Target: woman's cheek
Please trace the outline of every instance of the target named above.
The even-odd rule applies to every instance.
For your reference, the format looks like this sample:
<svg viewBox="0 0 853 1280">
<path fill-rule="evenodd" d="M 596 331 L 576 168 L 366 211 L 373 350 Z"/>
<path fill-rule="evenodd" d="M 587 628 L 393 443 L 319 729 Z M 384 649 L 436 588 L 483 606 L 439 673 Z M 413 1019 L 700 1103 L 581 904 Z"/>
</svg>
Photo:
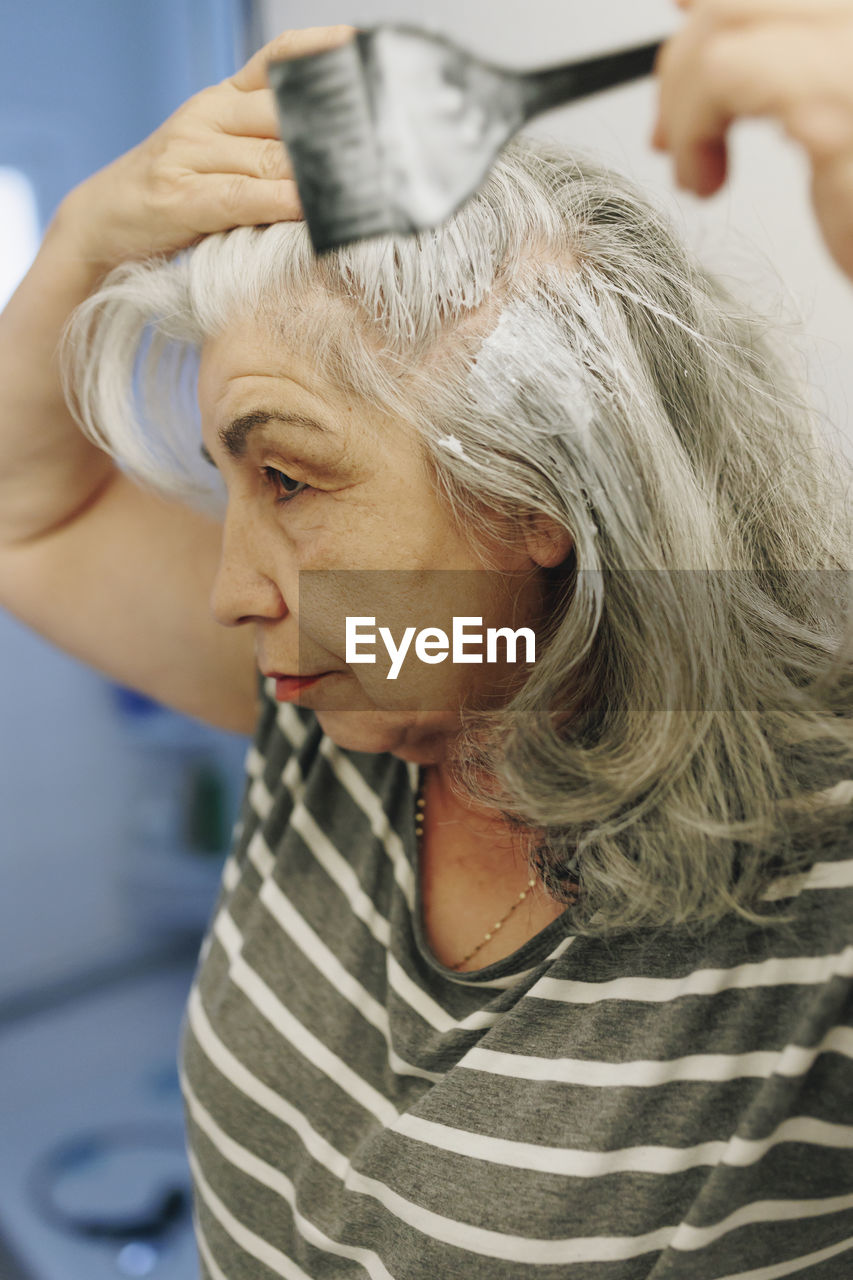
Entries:
<svg viewBox="0 0 853 1280">
<path fill-rule="evenodd" d="M 346 487 L 339 490 L 310 489 L 292 503 L 284 506 L 283 527 L 298 553 L 303 567 L 307 570 L 332 570 L 351 565 L 356 567 L 364 560 L 365 549 L 382 543 L 381 531 L 373 527 L 376 523 L 367 518 L 363 503 L 353 499 Z"/>
</svg>

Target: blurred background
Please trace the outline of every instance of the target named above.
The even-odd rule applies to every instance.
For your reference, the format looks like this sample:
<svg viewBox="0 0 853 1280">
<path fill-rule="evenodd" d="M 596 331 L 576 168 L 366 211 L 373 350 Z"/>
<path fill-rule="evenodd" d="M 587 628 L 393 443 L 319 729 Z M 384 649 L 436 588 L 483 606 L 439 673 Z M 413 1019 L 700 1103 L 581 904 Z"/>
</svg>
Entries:
<svg viewBox="0 0 853 1280">
<path fill-rule="evenodd" d="M 182 1010 L 240 798 L 246 740 L 207 729 L 114 685 L 46 644 L 6 615 L 0 617 L 0 1280 L 93 1280 L 124 1275 L 186 1280 L 199 1274 L 186 1206 L 187 1180 L 175 1059 Z M 345 21 L 366 25 L 385 19 L 410 21 L 452 34 L 469 47 L 513 66 L 544 64 L 668 34 L 680 20 L 670 0 L 432 0 L 427 12 L 414 0 L 132 0 L 4 0 L 0 16 L 0 306 L 29 266 L 45 226 L 65 192 L 150 132 L 191 93 L 223 77 L 280 29 Z M 675 191 L 668 161 L 647 146 L 654 118 L 654 87 L 641 83 L 552 114 L 531 128 L 603 157 L 656 195 L 706 262 L 785 330 L 818 413 L 839 450 L 853 454 L 853 291 L 828 260 L 810 214 L 805 162 L 771 124 L 745 123 L 734 134 L 732 182 L 709 203 Z"/>
</svg>

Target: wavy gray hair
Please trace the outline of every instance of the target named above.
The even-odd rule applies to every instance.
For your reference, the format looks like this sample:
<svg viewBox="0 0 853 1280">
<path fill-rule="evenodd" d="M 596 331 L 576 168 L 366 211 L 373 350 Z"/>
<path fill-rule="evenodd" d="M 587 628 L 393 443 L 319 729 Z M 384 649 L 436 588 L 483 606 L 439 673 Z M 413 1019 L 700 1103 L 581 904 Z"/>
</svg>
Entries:
<svg viewBox="0 0 853 1280">
<path fill-rule="evenodd" d="M 552 614 L 547 647 L 520 692 L 502 710 L 467 715 L 453 764 L 459 790 L 539 835 L 532 863 L 552 896 L 565 898 L 568 873 L 576 870 L 582 891 L 571 926 L 587 934 L 640 926 L 705 925 L 733 910 L 750 921 L 783 922 L 789 918 L 759 904 L 782 896 L 773 879 L 808 866 L 827 842 L 850 836 L 853 804 L 853 647 L 847 609 L 851 537 L 848 480 L 767 340 L 767 326 L 738 305 L 690 258 L 661 214 L 621 177 L 547 144 L 522 139 L 507 149 L 478 195 L 441 229 L 412 238 L 359 243 L 317 260 L 302 225 L 284 224 L 211 235 L 181 257 L 119 267 L 73 317 L 64 348 L 67 391 L 84 430 L 142 480 L 170 493 L 198 494 L 198 431 L 189 402 L 193 352 L 242 314 L 263 318 L 287 343 L 313 356 L 327 377 L 405 421 L 420 435 L 438 492 L 472 540 L 511 514 L 544 513 L 570 533 L 574 550 L 549 576 Z"/>
</svg>

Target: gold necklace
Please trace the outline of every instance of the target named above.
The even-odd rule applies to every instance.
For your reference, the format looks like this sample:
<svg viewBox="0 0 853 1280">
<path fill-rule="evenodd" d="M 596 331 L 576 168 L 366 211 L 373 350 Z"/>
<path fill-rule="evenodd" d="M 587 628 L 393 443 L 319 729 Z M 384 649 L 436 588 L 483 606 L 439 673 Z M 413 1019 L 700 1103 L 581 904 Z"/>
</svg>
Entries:
<svg viewBox="0 0 853 1280">
<path fill-rule="evenodd" d="M 493 924 L 482 940 L 464 957 L 456 964 L 448 967 L 454 970 L 459 970 L 465 965 L 486 946 L 526 899 L 529 893 L 536 885 L 536 878 L 531 875 L 526 886 L 520 893 L 507 912 L 505 916 Z M 415 829 L 419 855 L 422 851 L 424 827 L 425 804 L 424 781 L 421 777 L 416 796 Z"/>
</svg>

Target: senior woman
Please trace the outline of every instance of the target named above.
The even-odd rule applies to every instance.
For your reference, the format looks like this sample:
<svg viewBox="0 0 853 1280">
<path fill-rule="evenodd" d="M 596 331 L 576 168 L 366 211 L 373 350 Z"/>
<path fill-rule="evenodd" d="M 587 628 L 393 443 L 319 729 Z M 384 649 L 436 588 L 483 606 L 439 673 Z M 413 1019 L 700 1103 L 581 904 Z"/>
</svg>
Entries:
<svg viewBox="0 0 853 1280">
<path fill-rule="evenodd" d="M 10 362 L 6 402 L 40 429 L 16 447 L 1 564 L 4 600 L 32 625 L 119 678 L 218 725 L 254 729 L 243 808 L 188 1007 L 181 1060 L 204 1277 L 593 1277 L 605 1280 L 846 1275 L 853 1246 L 850 844 L 853 759 L 845 585 L 850 543 L 844 480 L 758 325 L 689 258 L 661 216 L 619 177 L 539 142 L 513 145 L 474 201 L 435 234 L 355 246 L 317 261 L 269 166 L 274 125 L 257 58 L 238 77 L 195 100 L 154 138 L 71 195 L 5 321 L 21 362 L 47 351 L 64 314 L 88 292 L 65 337 L 66 389 L 88 438 L 72 430 L 49 378 L 36 390 Z M 344 619 L 354 614 L 399 628 L 463 615 L 536 634 L 535 662 L 501 666 L 423 661 L 400 685 L 346 651 Z M 224 513 L 203 515 L 198 448 L 228 490 Z M 287 38 L 292 53 L 347 35 L 317 32 Z M 200 433 L 186 397 L 197 362 Z M 98 246 L 94 263 L 65 261 L 82 244 Z M 217 224 L 215 182 L 234 202 Z"/>
</svg>

